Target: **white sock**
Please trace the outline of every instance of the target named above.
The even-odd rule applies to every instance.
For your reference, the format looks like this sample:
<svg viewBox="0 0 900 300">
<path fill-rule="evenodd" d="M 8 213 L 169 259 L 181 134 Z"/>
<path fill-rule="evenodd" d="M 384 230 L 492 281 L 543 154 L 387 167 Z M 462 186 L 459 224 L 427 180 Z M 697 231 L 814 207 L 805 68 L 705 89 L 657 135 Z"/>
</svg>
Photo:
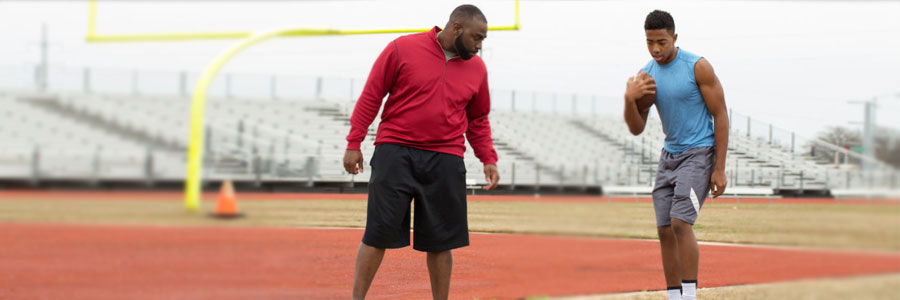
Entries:
<svg viewBox="0 0 900 300">
<path fill-rule="evenodd" d="M 669 300 L 682 300 L 681 288 L 679 287 L 669 287 L 667 290 Z"/>
<path fill-rule="evenodd" d="M 696 293 L 697 287 L 697 283 L 694 279 L 694 281 L 683 281 L 682 284 L 683 292 L 682 299 L 685 300 L 696 300 L 697 298 Z"/>
</svg>

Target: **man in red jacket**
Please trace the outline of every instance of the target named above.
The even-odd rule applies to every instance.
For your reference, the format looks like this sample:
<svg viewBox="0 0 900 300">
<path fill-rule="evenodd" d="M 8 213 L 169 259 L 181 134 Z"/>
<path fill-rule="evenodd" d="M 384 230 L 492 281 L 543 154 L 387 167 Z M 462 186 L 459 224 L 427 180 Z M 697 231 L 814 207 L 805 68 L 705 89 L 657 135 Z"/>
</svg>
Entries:
<svg viewBox="0 0 900 300">
<path fill-rule="evenodd" d="M 375 141 L 376 148 L 371 161 L 372 173 L 370 178 L 366 229 L 358 251 L 354 278 L 353 299 L 364 299 L 387 248 L 401 248 L 410 245 L 410 202 L 415 200 L 414 250 L 426 252 L 433 299 L 448 299 L 452 264 L 451 250 L 469 245 L 466 200 L 465 165 L 463 159 L 466 138 L 483 164 L 488 190 L 495 188 L 499 179 L 489 123 L 490 100 L 486 68 L 480 57 L 476 56 L 487 33 L 487 22 L 482 12 L 473 5 L 461 5 L 452 12 L 444 31 L 435 26 L 431 31 L 403 36 L 389 43 L 376 60 L 350 121 L 351 125 L 344 161 L 345 170 L 353 175 L 363 171 L 363 157 L 360 146 L 380 108 L 384 95 L 389 95 L 385 104 Z"/>
</svg>

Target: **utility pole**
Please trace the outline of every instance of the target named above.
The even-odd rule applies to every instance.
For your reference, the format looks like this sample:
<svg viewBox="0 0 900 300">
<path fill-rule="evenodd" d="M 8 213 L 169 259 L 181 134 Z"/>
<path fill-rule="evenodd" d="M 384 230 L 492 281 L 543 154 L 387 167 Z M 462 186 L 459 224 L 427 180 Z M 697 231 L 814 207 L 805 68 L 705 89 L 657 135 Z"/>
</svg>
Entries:
<svg viewBox="0 0 900 300">
<path fill-rule="evenodd" d="M 875 145 L 874 140 L 876 119 L 875 121 L 877 102 L 877 98 L 872 98 L 872 100 L 864 101 L 848 101 L 852 104 L 860 104 L 864 105 L 863 136 L 863 155 L 870 159 L 865 159 L 861 162 L 863 171 L 871 171 L 874 167 L 874 163 L 870 160 L 874 159 L 874 149 Z"/>
</svg>

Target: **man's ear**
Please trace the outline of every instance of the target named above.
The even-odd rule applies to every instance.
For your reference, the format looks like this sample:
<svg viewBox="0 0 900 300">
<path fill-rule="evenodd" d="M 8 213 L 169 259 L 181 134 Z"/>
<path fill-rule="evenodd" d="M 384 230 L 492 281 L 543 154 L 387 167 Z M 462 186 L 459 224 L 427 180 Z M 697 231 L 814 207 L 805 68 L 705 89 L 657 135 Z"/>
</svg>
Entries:
<svg viewBox="0 0 900 300">
<path fill-rule="evenodd" d="M 462 31 L 462 25 L 459 23 L 455 23 L 454 21 L 451 26 L 453 28 L 453 32 L 456 36 L 457 35 Z"/>
<path fill-rule="evenodd" d="M 677 33 L 673 35 L 673 44 L 677 41 L 678 35 Z"/>
</svg>

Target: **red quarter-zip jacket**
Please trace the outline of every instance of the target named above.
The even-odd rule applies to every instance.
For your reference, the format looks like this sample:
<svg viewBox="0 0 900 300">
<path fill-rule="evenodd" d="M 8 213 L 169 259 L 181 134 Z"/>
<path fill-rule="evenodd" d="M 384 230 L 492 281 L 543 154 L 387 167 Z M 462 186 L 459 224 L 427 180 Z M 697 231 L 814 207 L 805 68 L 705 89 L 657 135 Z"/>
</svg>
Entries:
<svg viewBox="0 0 900 300">
<path fill-rule="evenodd" d="M 376 134 L 375 145 L 388 143 L 461 156 L 465 153 L 464 133 L 477 157 L 485 164 L 495 164 L 498 158 L 493 145 L 488 117 L 490 109 L 490 99 L 486 67 L 478 55 L 466 60 L 456 57 L 447 61 L 436 36 L 440 29 L 435 26 L 431 31 L 399 37 L 386 46 L 375 62 L 363 91 L 355 107 L 350 121 L 351 129 L 347 138 L 349 150 L 359 150 L 368 128 L 378 113 L 385 95 L 389 95 L 382 113 L 380 124 Z"/>
</svg>

